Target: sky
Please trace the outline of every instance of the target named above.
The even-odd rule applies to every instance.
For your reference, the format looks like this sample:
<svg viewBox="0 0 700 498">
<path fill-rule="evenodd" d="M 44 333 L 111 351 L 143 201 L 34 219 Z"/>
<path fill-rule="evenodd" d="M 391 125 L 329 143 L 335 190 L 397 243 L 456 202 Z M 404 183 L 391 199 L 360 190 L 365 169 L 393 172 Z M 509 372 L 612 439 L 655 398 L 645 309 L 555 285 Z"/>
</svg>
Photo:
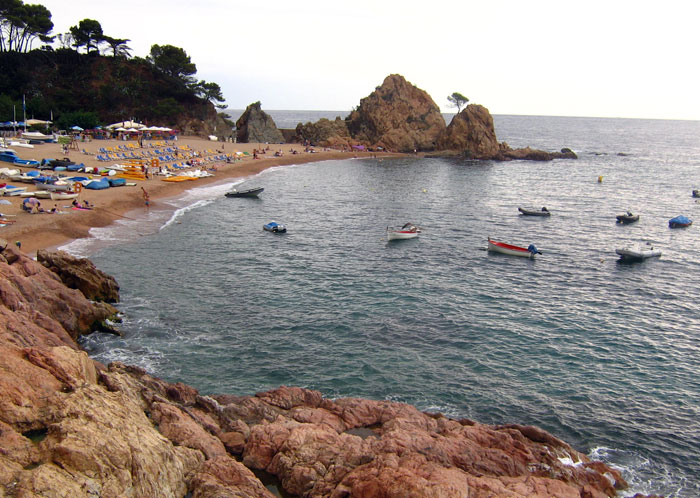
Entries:
<svg viewBox="0 0 700 498">
<path fill-rule="evenodd" d="M 495 114 L 611 117 L 700 120 L 700 67 L 697 56 L 700 38 L 696 27 L 700 3 L 692 1 L 564 0 L 422 0 L 303 0 L 296 2 L 276 0 L 25 0 L 26 4 L 40 3 L 52 11 L 53 34 L 65 33 L 85 18 L 99 21 L 106 36 L 130 39 L 131 56 L 147 57 L 153 44 L 181 47 L 197 66 L 197 79 L 219 84 L 229 109 L 242 109 L 259 100 L 264 110 L 312 110 L 351 111 L 391 74 L 400 74 L 417 87 L 426 91 L 444 112 L 452 112 L 446 97 L 456 91 Z"/>
</svg>

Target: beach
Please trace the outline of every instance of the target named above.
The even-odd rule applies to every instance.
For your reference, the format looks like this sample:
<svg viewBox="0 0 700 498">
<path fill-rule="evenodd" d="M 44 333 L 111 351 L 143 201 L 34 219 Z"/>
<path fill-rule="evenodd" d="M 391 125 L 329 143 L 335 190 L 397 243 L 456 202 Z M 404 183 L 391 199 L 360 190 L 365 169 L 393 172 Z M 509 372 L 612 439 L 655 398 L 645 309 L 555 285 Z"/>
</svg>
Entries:
<svg viewBox="0 0 700 498">
<path fill-rule="evenodd" d="M 188 189 L 252 176 L 270 167 L 355 157 L 368 157 L 376 153 L 360 151 L 346 152 L 330 149 L 315 148 L 312 153 L 299 144 L 271 144 L 218 142 L 191 136 L 185 136 L 166 143 L 170 146 L 189 150 L 205 162 L 191 168 L 208 170 L 214 175 L 191 181 L 172 182 L 164 181 L 165 176 L 152 174 L 145 180 L 128 180 L 132 185 L 99 190 L 82 189 L 78 198 L 79 203 L 86 201 L 95 208 L 89 210 L 72 210 L 69 201 L 40 200 L 42 208 L 47 211 L 56 206 L 59 212 L 30 214 L 22 210 L 23 196 L 3 196 L 10 204 L 0 205 L 0 212 L 9 223 L 0 228 L 0 237 L 12 243 L 20 242 L 22 251 L 33 256 L 39 249 L 56 248 L 75 239 L 89 237 L 90 228 L 107 226 L 131 211 L 157 206 L 160 200 L 173 197 Z M 82 163 L 89 168 L 103 168 L 115 164 L 128 164 L 127 160 L 102 161 L 96 157 L 104 150 L 123 148 L 140 155 L 164 146 L 164 141 L 143 141 L 143 147 L 139 147 L 138 141 L 112 140 L 76 141 L 77 147 L 64 152 L 58 143 L 38 144 L 33 148 L 11 147 L 21 159 L 59 159 L 68 158 L 78 164 Z M 18 169 L 25 173 L 36 168 L 1 162 L 0 168 Z M 18 186 L 28 186 L 28 191 L 41 189 L 1 178 L 0 182 Z M 212 159 L 225 154 L 240 158 L 230 161 Z M 100 178 L 97 174 L 90 175 L 62 172 L 67 176 L 89 176 Z M 144 189 L 148 194 L 150 206 L 146 206 L 143 194 Z M 59 174 L 48 170 L 45 174 Z M 391 153 L 381 153 L 385 157 Z"/>
</svg>

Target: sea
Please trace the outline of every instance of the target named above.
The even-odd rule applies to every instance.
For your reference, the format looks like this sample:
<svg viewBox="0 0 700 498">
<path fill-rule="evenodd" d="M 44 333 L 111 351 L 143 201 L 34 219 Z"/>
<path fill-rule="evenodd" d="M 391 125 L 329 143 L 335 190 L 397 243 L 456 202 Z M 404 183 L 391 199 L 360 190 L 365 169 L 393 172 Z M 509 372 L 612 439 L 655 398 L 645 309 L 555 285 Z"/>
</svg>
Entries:
<svg viewBox="0 0 700 498">
<path fill-rule="evenodd" d="M 654 493 L 671 497 L 700 497 L 700 226 L 671 230 L 667 220 L 681 214 L 700 222 L 700 206 L 690 193 L 700 186 L 700 121 L 494 115 L 497 137 L 515 148 L 530 146 L 552 152 L 568 146 L 579 156 L 576 160 L 494 162 L 414 157 L 390 158 L 352 158 L 271 168 L 255 176 L 194 189 L 124 218 L 62 248 L 73 254 L 90 258 L 99 268 L 115 277 L 121 287 L 122 338 L 95 332 L 81 342 L 93 358 L 106 363 L 117 360 L 142 367 L 155 376 L 192 385 L 202 393 L 248 395 L 286 385 L 318 390 L 327 398 L 358 397 L 409 403 L 422 410 L 492 424 L 532 424 L 543 428 L 584 453 L 620 469 L 631 487 L 619 496 Z M 268 111 L 281 129 L 325 117 L 345 116 L 348 112 Z M 486 252 L 488 237 L 515 245 L 534 244 L 543 253 L 533 260 Z M 614 249 L 641 244 L 662 250 L 662 256 L 631 264 L 620 263 Z M 387 242 L 385 228 L 413 222 L 423 230 L 417 239 Z M 232 186 L 265 188 L 259 199 L 225 198 Z M 549 208 L 551 217 L 521 216 L 518 207 Z M 262 225 L 273 220 L 288 226 L 286 235 L 264 232 Z M 619 225 L 614 217 L 627 211 L 641 215 L 637 224 Z"/>
</svg>

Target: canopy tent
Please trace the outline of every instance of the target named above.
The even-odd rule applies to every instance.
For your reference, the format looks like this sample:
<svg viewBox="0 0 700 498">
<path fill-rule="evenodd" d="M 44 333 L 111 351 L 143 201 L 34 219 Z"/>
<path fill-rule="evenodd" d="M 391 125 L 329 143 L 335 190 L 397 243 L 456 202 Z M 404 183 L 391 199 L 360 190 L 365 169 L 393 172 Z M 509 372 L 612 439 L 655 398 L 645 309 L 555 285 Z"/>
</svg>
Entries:
<svg viewBox="0 0 700 498">
<path fill-rule="evenodd" d="M 76 125 L 76 126 L 71 127 L 70 129 L 74 131 L 84 131 L 84 129 L 79 126 Z"/>
<path fill-rule="evenodd" d="M 41 125 L 45 125 L 52 124 L 52 121 L 47 121 L 36 119 L 27 119 L 26 122 L 27 126 Z"/>
<path fill-rule="evenodd" d="M 124 128 L 125 129 L 135 129 L 139 130 L 146 127 L 143 124 L 132 121 L 121 121 L 123 122 L 114 123 L 106 126 L 105 128 L 112 129 Z M 119 131 L 121 130 L 116 130 Z"/>
</svg>

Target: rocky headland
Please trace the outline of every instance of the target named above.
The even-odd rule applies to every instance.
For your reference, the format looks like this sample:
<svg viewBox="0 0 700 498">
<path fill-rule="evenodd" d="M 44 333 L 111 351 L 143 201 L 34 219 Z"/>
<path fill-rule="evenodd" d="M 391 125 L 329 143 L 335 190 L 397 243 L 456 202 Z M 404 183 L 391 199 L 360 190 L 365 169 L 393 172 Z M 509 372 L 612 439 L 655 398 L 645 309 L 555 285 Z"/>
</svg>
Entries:
<svg viewBox="0 0 700 498">
<path fill-rule="evenodd" d="M 383 150 L 406 153 L 422 152 L 437 157 L 460 157 L 469 159 L 505 161 L 518 159 L 523 160 L 547 161 L 555 159 L 577 159 L 576 153 L 566 148 L 558 152 L 549 152 L 530 148 L 512 149 L 506 142 L 498 142 L 492 117 L 488 109 L 480 105 L 471 104 L 455 116 L 447 126 L 439 108 L 428 93 L 405 80 L 401 75 L 394 74 L 389 76 L 342 121 L 339 117 L 334 121 L 322 119 L 315 123 L 298 124 L 292 139 L 298 142 L 307 142 L 326 147 L 350 147 L 360 145 L 372 150 Z"/>
<path fill-rule="evenodd" d="M 319 497 L 575 497 L 600 498 L 613 496 L 627 485 L 618 471 L 588 458 L 551 434 L 535 427 L 514 424 L 493 426 L 422 412 L 404 403 L 350 398 L 329 400 L 319 392 L 295 387 L 284 387 L 250 396 L 202 395 L 192 387 L 155 378 L 142 369 L 115 362 L 107 366 L 91 360 L 76 342 L 79 336 L 101 329 L 112 329 L 117 309 L 104 301 L 118 301 L 118 284 L 87 261 L 63 253 L 42 251 L 35 262 L 12 245 L 0 242 L 0 496 L 145 497 L 272 497 L 275 487 L 290 496 Z M 263 474 L 275 484 L 264 484 L 260 478 Z"/>
</svg>

